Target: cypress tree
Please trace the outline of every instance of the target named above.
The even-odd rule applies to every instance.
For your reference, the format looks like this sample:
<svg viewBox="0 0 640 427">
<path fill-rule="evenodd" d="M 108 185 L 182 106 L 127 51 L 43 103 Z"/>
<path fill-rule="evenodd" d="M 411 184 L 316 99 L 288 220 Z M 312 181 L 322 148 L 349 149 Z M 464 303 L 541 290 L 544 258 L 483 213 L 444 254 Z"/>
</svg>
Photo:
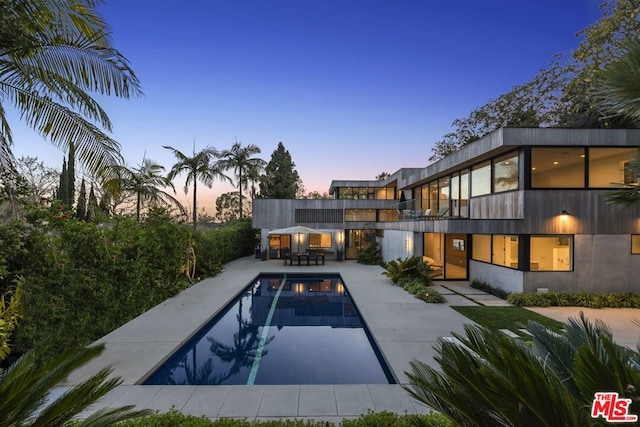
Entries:
<svg viewBox="0 0 640 427">
<path fill-rule="evenodd" d="M 83 177 L 82 179 L 81 186 L 79 195 L 76 208 L 76 217 L 80 220 L 84 221 L 87 220 L 87 209 L 86 190 L 85 181 Z"/>
<path fill-rule="evenodd" d="M 68 202 L 69 209 L 71 209 L 75 200 L 75 146 L 72 141 L 69 146 L 69 149 L 67 165 L 67 174 L 68 196 Z"/>
<path fill-rule="evenodd" d="M 63 163 L 62 172 L 60 176 L 60 180 L 58 189 L 56 193 L 56 198 L 61 201 L 65 208 L 69 208 L 68 199 L 68 183 L 67 179 L 68 179 L 66 159 L 63 159 Z"/>
<path fill-rule="evenodd" d="M 90 189 L 87 205 L 86 213 L 86 217 L 87 221 L 94 221 L 95 219 L 96 213 L 98 209 L 98 204 L 96 195 L 95 195 L 93 183 L 92 182 Z"/>
</svg>

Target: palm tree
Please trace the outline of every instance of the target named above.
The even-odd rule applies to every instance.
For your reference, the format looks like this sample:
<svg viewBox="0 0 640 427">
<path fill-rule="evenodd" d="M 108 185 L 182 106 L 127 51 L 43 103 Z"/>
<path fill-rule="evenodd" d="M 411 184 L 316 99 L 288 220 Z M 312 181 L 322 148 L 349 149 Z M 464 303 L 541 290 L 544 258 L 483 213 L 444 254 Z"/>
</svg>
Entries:
<svg viewBox="0 0 640 427">
<path fill-rule="evenodd" d="M 15 170 L 11 147 L 13 140 L 6 113 L 6 104 L 11 104 L 25 123 L 54 144 L 66 150 L 73 142 L 79 160 L 90 173 L 100 176 L 110 173 L 110 167 L 121 162 L 120 145 L 105 133 L 111 131 L 112 125 L 106 113 L 89 93 L 95 93 L 126 98 L 142 94 L 139 82 L 125 57 L 111 45 L 109 37 L 111 30 L 95 9 L 100 2 L 94 0 L 18 0 L 0 2 L 0 168 Z"/>
<path fill-rule="evenodd" d="M 458 342 L 442 341 L 437 348 L 436 360 L 440 366 L 439 371 L 420 361 L 411 361 L 411 372 L 407 374 L 410 383 L 404 387 L 411 396 L 448 416 L 461 426 L 484 426 L 489 425 L 512 426 L 577 426 L 607 424 L 601 419 L 592 419 L 590 411 L 596 392 L 615 391 L 622 397 L 632 399 L 631 412 L 637 415 L 640 403 L 637 387 L 640 383 L 640 353 L 615 344 L 610 330 L 599 320 L 593 325 L 581 314 L 579 319 L 570 319 L 561 335 L 535 322 L 530 322 L 527 329 L 532 335 L 532 345 L 481 326 L 465 325 L 465 336 L 457 335 Z"/>
<path fill-rule="evenodd" d="M 239 191 L 239 218 L 243 217 L 242 201 L 243 197 L 242 191 L 243 185 L 248 183 L 250 179 L 254 179 L 265 166 L 266 162 L 262 159 L 251 157 L 261 152 L 260 148 L 253 144 L 243 147 L 240 142 L 236 141 L 232 146 L 230 150 L 224 150 L 220 155 L 220 162 L 221 166 L 224 170 L 233 169 L 237 180 Z"/>
<path fill-rule="evenodd" d="M 231 179 L 223 173 L 223 169 L 220 167 L 219 162 L 212 160 L 220 155 L 218 151 L 211 147 L 207 147 L 195 154 L 195 149 L 191 157 L 170 146 L 162 146 L 166 149 L 171 150 L 176 157 L 178 162 L 174 164 L 168 175 L 168 179 L 172 180 L 177 176 L 186 171 L 187 177 L 184 189 L 186 195 L 192 182 L 193 184 L 193 227 L 195 232 L 197 221 L 197 180 L 202 181 L 208 188 L 212 188 L 215 179 L 219 179 L 231 182 Z"/>
<path fill-rule="evenodd" d="M 182 214 L 186 214 L 183 206 L 176 198 L 166 191 L 162 190 L 162 187 L 169 187 L 175 195 L 175 188 L 172 182 L 169 178 L 162 175 L 165 169 L 164 167 L 147 158 L 143 158 L 142 164 L 135 168 L 130 169 L 124 166 L 116 166 L 113 170 L 117 172 L 117 177 L 110 180 L 104 185 L 112 194 L 119 195 L 122 193 L 131 193 L 135 195 L 136 199 L 136 219 L 139 222 L 143 202 L 147 202 L 151 207 L 160 206 L 176 206 Z"/>
<path fill-rule="evenodd" d="M 98 346 L 76 350 L 67 350 L 52 360 L 42 363 L 44 348 L 39 348 L 22 356 L 9 368 L 0 372 L 0 426 L 59 426 L 68 425 L 71 420 L 100 398 L 119 385 L 122 381 L 118 379 L 108 379 L 111 369 L 103 369 L 85 381 L 73 387 L 55 401 L 47 402 L 50 391 L 73 371 L 99 355 L 104 349 L 104 344 Z M 132 411 L 133 405 L 119 408 L 101 409 L 79 422 L 78 427 L 84 426 L 111 425 L 122 420 L 143 416 L 152 413 L 150 410 Z"/>
<path fill-rule="evenodd" d="M 629 42 L 622 50 L 622 55 L 603 72 L 601 81 L 596 92 L 596 99 L 599 106 L 603 111 L 613 116 L 622 116 L 627 118 L 637 125 L 640 125 L 640 39 L 636 38 Z M 625 173 L 632 177 L 631 183 L 621 183 L 619 188 L 609 193 L 606 198 L 609 202 L 621 207 L 626 207 L 634 205 L 640 201 L 640 150 L 635 157 L 627 166 Z"/>
</svg>

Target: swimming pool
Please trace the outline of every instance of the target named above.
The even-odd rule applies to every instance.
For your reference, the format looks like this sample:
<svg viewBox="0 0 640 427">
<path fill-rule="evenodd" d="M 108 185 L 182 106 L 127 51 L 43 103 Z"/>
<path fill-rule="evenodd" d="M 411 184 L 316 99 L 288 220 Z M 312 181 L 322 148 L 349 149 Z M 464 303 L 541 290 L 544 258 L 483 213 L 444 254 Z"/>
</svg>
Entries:
<svg viewBox="0 0 640 427">
<path fill-rule="evenodd" d="M 144 381 L 145 385 L 218 385 L 261 384 L 394 384 L 395 380 L 365 326 L 339 274 L 310 275 L 292 274 L 261 274 L 217 315 L 200 330 Z"/>
</svg>

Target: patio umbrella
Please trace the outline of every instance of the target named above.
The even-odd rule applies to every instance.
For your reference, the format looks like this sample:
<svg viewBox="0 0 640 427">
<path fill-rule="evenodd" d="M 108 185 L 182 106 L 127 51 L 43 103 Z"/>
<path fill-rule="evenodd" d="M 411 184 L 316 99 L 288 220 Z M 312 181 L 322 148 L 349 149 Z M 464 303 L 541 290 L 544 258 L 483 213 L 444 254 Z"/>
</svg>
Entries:
<svg viewBox="0 0 640 427">
<path fill-rule="evenodd" d="M 302 226 L 292 226 L 285 228 L 279 229 L 275 229 L 268 232 L 268 235 L 277 234 L 289 234 L 293 235 L 310 234 L 320 234 L 321 231 L 313 228 Z M 299 237 L 297 240 L 297 246 L 298 244 L 297 250 L 299 253 Z"/>
</svg>

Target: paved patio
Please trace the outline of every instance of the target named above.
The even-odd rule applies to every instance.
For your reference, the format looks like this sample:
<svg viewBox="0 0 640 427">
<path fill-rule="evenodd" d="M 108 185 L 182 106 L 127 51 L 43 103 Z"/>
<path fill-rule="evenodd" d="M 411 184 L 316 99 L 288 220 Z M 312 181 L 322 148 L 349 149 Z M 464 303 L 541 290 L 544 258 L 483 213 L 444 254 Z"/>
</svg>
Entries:
<svg viewBox="0 0 640 427">
<path fill-rule="evenodd" d="M 399 384 L 381 385 L 362 384 L 350 385 L 194 386 L 144 386 L 139 384 L 178 347 L 215 315 L 253 279 L 260 273 L 290 271 L 340 273 L 384 357 L 398 382 L 405 383 L 410 361 L 416 359 L 435 364 L 433 346 L 440 337 L 463 332 L 463 325 L 471 321 L 452 309 L 449 305 L 508 305 L 505 301 L 481 291 L 470 288 L 467 282 L 441 282 L 433 287 L 446 297 L 447 304 L 426 304 L 391 283 L 382 273 L 380 266 L 365 266 L 352 261 L 328 262 L 323 266 L 283 266 L 281 261 L 263 261 L 253 258 L 243 258 L 228 264 L 220 275 L 202 281 L 152 309 L 97 341 L 106 344 L 105 353 L 68 378 L 68 385 L 75 384 L 106 366 L 114 367 L 114 375 L 123 378 L 123 383 L 91 408 L 90 412 L 102 407 L 114 407 L 133 404 L 138 408 L 148 408 L 164 411 L 174 408 L 186 414 L 213 418 L 229 417 L 264 420 L 279 418 L 311 419 L 338 422 L 344 418 L 355 418 L 368 411 L 392 411 L 400 414 L 428 412 L 428 408 L 412 400 Z M 567 317 L 568 310 L 559 310 L 548 317 Z M 637 339 L 640 328 L 636 327 L 627 340 Z"/>
</svg>

